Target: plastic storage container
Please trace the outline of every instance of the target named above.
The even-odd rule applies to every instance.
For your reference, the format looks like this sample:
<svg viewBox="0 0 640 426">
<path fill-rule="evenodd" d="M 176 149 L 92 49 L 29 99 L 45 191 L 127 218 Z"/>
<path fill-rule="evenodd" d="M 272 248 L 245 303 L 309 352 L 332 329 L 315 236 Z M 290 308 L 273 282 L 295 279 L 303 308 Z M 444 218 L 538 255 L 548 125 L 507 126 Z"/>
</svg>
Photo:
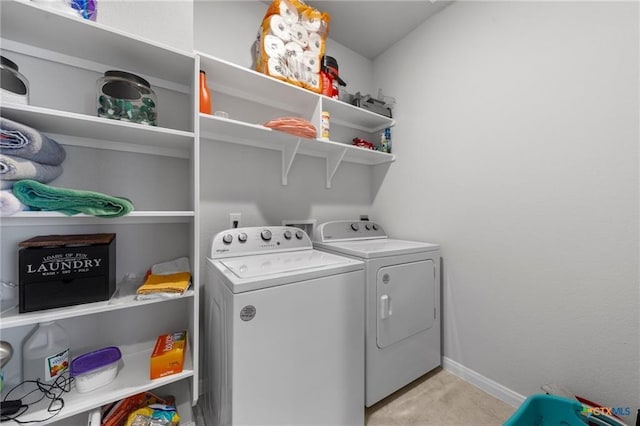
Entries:
<svg viewBox="0 0 640 426">
<path fill-rule="evenodd" d="M 211 114 L 212 107 L 211 104 L 211 96 L 210 91 L 208 87 L 207 82 L 206 72 L 200 69 L 199 78 L 199 112 L 207 114 Z"/>
<path fill-rule="evenodd" d="M 16 284 L 8 282 L 0 281 L 0 315 L 14 308 L 18 305 L 18 287 Z"/>
<path fill-rule="evenodd" d="M 546 425 L 583 426 L 587 424 L 585 417 L 581 414 L 582 410 L 582 404 L 578 401 L 563 397 L 552 395 L 541 394 L 529 396 L 510 418 L 505 422 L 503 426 L 531 426 Z"/>
<path fill-rule="evenodd" d="M 122 356 L 118 347 L 107 347 L 81 355 L 73 359 L 71 363 L 71 376 L 75 378 L 76 387 L 78 392 L 82 393 L 91 391 L 111 383 L 117 375 L 118 371 L 118 363 Z"/>
<path fill-rule="evenodd" d="M 330 138 L 330 113 L 327 111 L 323 111 L 321 117 L 321 135 L 322 139 L 329 140 Z"/>
<path fill-rule="evenodd" d="M 97 0 L 31 0 L 32 2 L 37 3 L 43 6 L 62 13 L 68 14 L 75 17 L 81 17 L 95 22 L 97 18 Z"/>
<path fill-rule="evenodd" d="M 19 71 L 18 65 L 9 59 L 3 56 L 0 56 L 0 81 L 1 87 L 0 96 L 4 102 L 10 102 L 24 104 L 29 104 L 29 84 L 27 79 Z"/>
<path fill-rule="evenodd" d="M 69 350 L 70 346 L 68 336 L 65 330 L 53 321 L 40 323 L 33 333 L 25 342 L 22 349 L 23 363 L 23 376 L 24 380 L 39 380 L 45 383 L 50 383 L 54 381 L 68 369 L 69 365 Z"/>
<path fill-rule="evenodd" d="M 157 114 L 156 110 L 157 98 L 149 83 L 144 79 L 136 75 L 122 71 L 109 70 L 105 72 L 104 77 L 97 80 L 97 116 L 148 125 L 157 126 Z"/>
</svg>

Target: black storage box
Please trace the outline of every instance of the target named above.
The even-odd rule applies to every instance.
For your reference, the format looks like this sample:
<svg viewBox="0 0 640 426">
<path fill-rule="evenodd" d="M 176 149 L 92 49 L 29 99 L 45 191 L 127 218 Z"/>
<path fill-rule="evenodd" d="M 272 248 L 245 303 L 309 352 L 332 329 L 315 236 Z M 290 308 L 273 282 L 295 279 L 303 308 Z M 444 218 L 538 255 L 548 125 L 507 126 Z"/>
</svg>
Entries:
<svg viewBox="0 0 640 426">
<path fill-rule="evenodd" d="M 21 313 L 107 300 L 112 296 L 116 288 L 116 247 L 115 234 L 86 234 L 84 235 L 61 235 L 39 236 L 19 243 L 19 312 Z"/>
</svg>

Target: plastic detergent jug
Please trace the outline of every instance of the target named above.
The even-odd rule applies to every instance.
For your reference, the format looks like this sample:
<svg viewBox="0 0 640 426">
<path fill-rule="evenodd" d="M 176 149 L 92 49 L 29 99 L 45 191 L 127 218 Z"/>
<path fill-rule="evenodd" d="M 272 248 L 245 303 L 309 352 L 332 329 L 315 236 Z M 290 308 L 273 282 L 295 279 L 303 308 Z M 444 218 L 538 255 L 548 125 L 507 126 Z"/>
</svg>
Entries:
<svg viewBox="0 0 640 426">
<path fill-rule="evenodd" d="M 69 350 L 70 346 L 68 336 L 64 329 L 53 321 L 40 323 L 31 336 L 27 339 L 23 345 L 23 380 L 34 380 L 38 379 L 42 382 L 48 383 L 52 382 L 63 373 L 68 370 L 69 364 Z"/>
</svg>

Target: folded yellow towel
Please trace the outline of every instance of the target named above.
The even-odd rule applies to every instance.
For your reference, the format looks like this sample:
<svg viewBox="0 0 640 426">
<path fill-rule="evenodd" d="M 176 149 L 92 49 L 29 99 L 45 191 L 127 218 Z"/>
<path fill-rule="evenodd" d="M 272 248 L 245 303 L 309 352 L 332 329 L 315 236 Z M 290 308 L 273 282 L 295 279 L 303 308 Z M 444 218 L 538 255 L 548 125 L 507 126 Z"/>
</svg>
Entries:
<svg viewBox="0 0 640 426">
<path fill-rule="evenodd" d="M 177 273 L 164 275 L 149 274 L 143 285 L 137 289 L 137 294 L 167 293 L 184 293 L 188 288 L 190 284 L 191 274 L 188 272 Z"/>
</svg>

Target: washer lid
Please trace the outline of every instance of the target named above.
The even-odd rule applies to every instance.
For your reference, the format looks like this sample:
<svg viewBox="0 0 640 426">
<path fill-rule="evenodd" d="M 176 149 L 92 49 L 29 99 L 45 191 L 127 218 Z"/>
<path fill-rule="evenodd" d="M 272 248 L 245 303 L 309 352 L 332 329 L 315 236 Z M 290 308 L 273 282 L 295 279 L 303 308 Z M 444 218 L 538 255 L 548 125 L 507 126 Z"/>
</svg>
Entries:
<svg viewBox="0 0 640 426">
<path fill-rule="evenodd" d="M 364 264 L 360 261 L 329 253 L 310 249 L 298 251 L 285 252 L 228 258 L 217 260 L 210 260 L 222 274 L 225 283 L 233 293 L 237 293 L 271 287 L 359 270 L 364 269 Z"/>
<path fill-rule="evenodd" d="M 440 249 L 440 245 L 436 244 L 416 242 L 396 239 L 381 238 L 377 239 L 350 241 L 345 241 L 330 243 L 324 243 L 314 242 L 314 246 L 318 248 L 367 259 L 383 257 L 433 251 Z"/>
<path fill-rule="evenodd" d="M 328 253 L 314 250 L 306 250 L 302 251 L 287 252 L 272 254 L 266 254 L 226 259 L 219 261 L 231 271 L 236 277 L 244 279 L 276 274 L 285 274 L 305 269 L 308 269 L 333 266 L 345 263 L 345 259 Z"/>
</svg>

